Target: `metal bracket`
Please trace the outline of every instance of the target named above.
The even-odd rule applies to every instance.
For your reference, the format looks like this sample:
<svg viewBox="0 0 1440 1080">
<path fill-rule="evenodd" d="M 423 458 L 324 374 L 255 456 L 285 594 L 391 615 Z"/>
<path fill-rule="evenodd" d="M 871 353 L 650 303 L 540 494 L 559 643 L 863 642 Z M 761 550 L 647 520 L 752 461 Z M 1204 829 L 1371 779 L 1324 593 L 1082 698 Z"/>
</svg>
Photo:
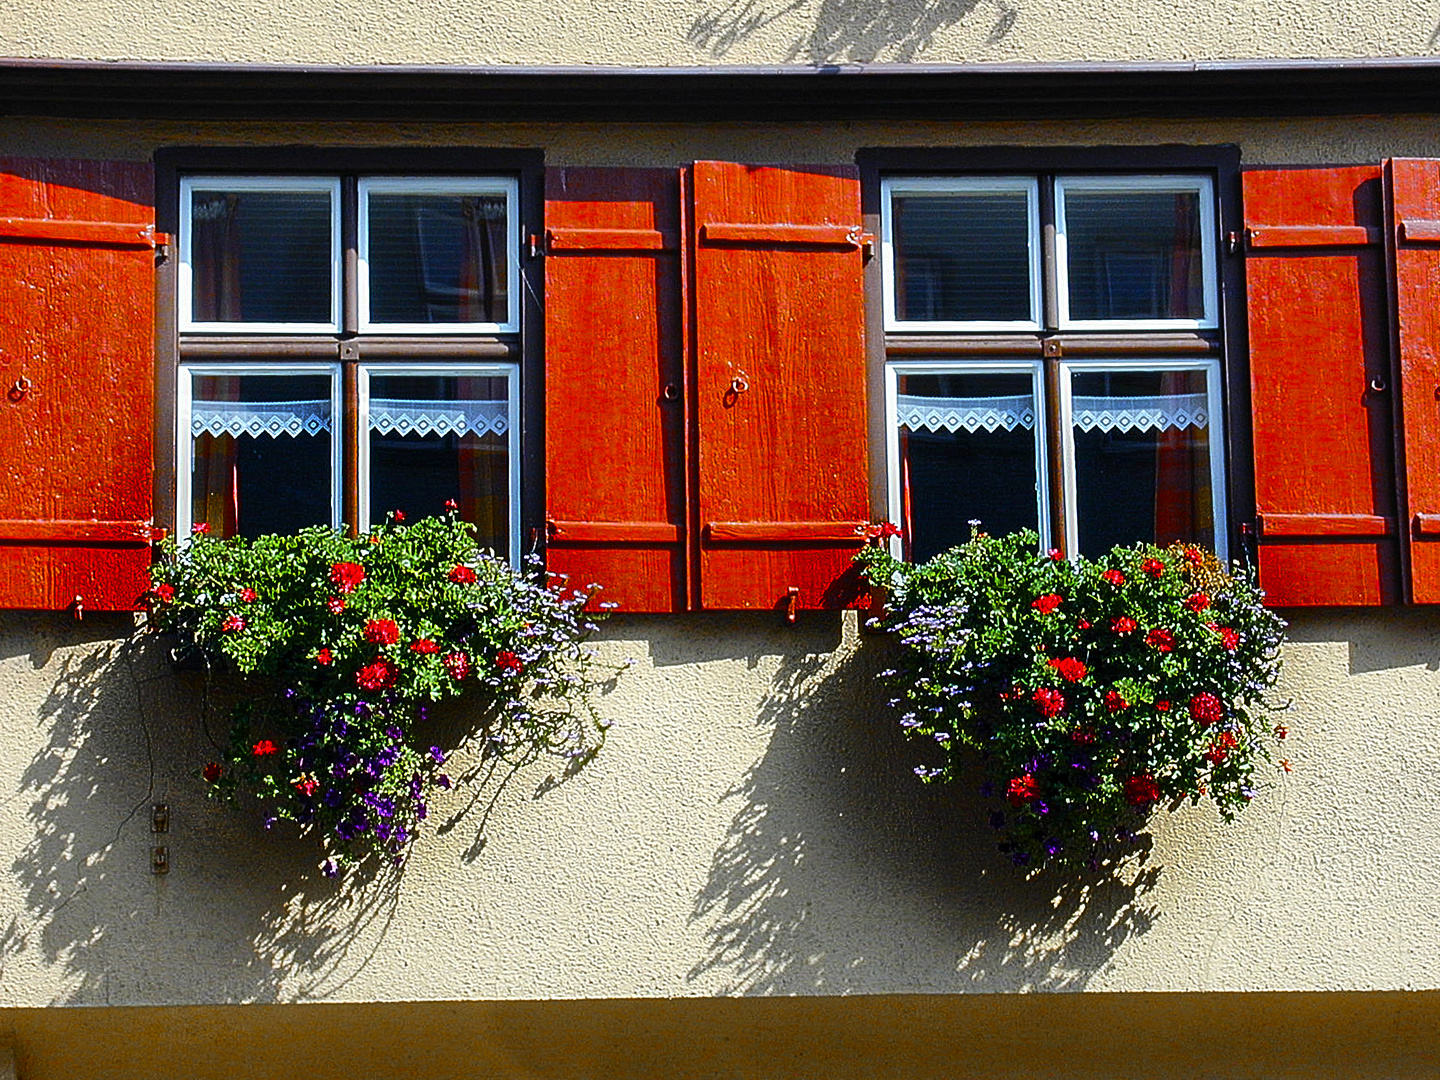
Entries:
<svg viewBox="0 0 1440 1080">
<path fill-rule="evenodd" d="M 83 621 L 84 613 L 84 604 L 83 597 L 77 593 L 72 602 L 72 606 L 74 617 L 77 622 Z"/>
<path fill-rule="evenodd" d="M 1049 338 L 1044 341 L 1042 347 L 1043 355 L 1047 357 L 1058 358 L 1062 357 L 1063 353 L 1063 348 L 1062 343 L 1059 339 L 1053 338 Z"/>
<path fill-rule="evenodd" d="M 159 803 L 152 806 L 152 832 L 158 834 L 167 833 L 169 828 L 170 812 L 168 804 Z"/>
<path fill-rule="evenodd" d="M 151 868 L 152 874 L 159 875 L 167 874 L 170 867 L 168 853 L 168 847 L 161 845 L 152 848 L 152 855 Z"/>
<path fill-rule="evenodd" d="M 794 624 L 797 619 L 799 588 L 794 586 L 789 587 L 786 601 L 785 614 L 787 623 Z"/>
</svg>

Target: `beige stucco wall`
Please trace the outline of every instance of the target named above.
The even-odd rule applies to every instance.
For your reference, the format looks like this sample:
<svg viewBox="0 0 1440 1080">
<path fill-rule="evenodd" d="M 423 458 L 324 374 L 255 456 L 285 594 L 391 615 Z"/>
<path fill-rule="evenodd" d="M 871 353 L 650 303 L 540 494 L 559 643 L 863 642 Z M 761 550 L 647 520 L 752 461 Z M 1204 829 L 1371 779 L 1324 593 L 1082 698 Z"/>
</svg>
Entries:
<svg viewBox="0 0 1440 1080">
<path fill-rule="evenodd" d="M 1267 3 L 1236 3 L 1232 0 L 1135 0 L 1121 4 L 1103 0 L 612 0 L 584 5 L 518 0 L 385 0 L 335 0 L 321 5 L 271 0 L 54 0 L 34 4 L 11 0 L 0 6 L 0 55 L 84 59 L 346 64 L 584 64 L 589 65 L 810 64 L 846 61 L 923 61 L 1187 60 L 1268 57 L 1418 56 L 1436 50 L 1438 14 L 1430 0 L 1279 0 Z"/>
<path fill-rule="evenodd" d="M 615 726 L 600 758 L 570 777 L 543 763 L 501 780 L 479 773 L 439 800 L 404 872 L 342 887 L 320 876 L 313 847 L 204 799 L 195 770 L 207 758 L 200 681 L 173 674 L 151 638 L 126 642 L 118 620 L 6 615 L 0 627 L 0 909 L 10 916 L 0 939 L 0 1006 L 444 999 L 627 998 L 727 995 L 940 994 L 1037 990 L 1102 992 L 1440 989 L 1440 768 L 1432 751 L 1440 725 L 1440 617 L 1431 612 L 1296 613 L 1284 685 L 1295 773 L 1276 775 L 1239 823 L 1225 828 L 1203 808 L 1160 819 L 1148 859 L 1110 880 L 1025 875 L 998 858 L 970 795 L 923 787 L 871 681 L 885 650 L 844 615 L 808 615 L 792 628 L 773 615 L 620 616 L 607 623 L 599 646 L 608 662 L 636 661 L 600 703 Z M 171 806 L 170 874 L 151 875 L 149 805 Z"/>
</svg>

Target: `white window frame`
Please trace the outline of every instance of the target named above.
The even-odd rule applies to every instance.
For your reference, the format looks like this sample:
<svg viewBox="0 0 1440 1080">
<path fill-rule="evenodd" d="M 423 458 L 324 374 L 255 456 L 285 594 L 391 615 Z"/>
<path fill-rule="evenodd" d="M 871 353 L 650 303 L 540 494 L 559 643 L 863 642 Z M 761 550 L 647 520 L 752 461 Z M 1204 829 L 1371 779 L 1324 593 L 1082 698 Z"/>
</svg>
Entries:
<svg viewBox="0 0 1440 1080">
<path fill-rule="evenodd" d="M 1080 522 L 1077 510 L 1075 431 L 1073 415 L 1073 375 L 1077 373 L 1152 373 L 1196 371 L 1206 373 L 1207 404 L 1210 418 L 1210 472 L 1215 553 L 1222 563 L 1228 562 L 1228 540 L 1226 524 L 1225 457 L 1225 439 L 1216 435 L 1226 430 L 1221 387 L 1221 365 L 1218 359 L 1113 359 L 1065 360 L 1060 362 L 1060 399 L 1061 455 L 1065 500 L 1069 510 L 1066 531 L 1067 550 L 1078 555 Z"/>
<path fill-rule="evenodd" d="M 340 217 L 340 181 L 338 176 L 222 176 L 187 176 L 180 180 L 179 260 L 177 271 L 177 303 L 178 329 L 183 333 L 268 334 L 335 334 L 341 331 L 341 276 L 342 252 Z M 194 319 L 194 281 L 192 257 L 194 193 L 198 191 L 235 192 L 328 193 L 330 204 L 330 321 L 323 323 L 302 323 L 227 321 L 200 322 Z"/>
<path fill-rule="evenodd" d="M 1216 212 L 1213 185 L 1209 176 L 1194 174 L 1129 174 L 1121 176 L 1064 175 L 1055 178 L 1056 260 L 1058 323 L 1061 330 L 1117 330 L 1214 329 L 1218 328 L 1218 263 L 1216 247 Z M 1076 320 L 1070 317 L 1069 265 L 1066 220 L 1067 194 L 1071 193 L 1130 192 L 1197 193 L 1200 210 L 1201 259 L 1203 272 L 1203 313 L 1201 318 Z"/>
<path fill-rule="evenodd" d="M 505 379 L 507 392 L 508 514 L 509 560 L 513 566 L 520 566 L 521 544 L 520 494 L 520 438 L 519 365 L 512 363 L 461 363 L 429 364 L 399 363 L 363 363 L 358 366 L 358 451 L 359 489 L 357 513 L 359 522 L 368 523 L 371 519 L 370 490 L 370 423 L 371 377 L 411 376 L 428 377 L 484 377 Z"/>
<path fill-rule="evenodd" d="M 520 320 L 520 269 L 519 258 L 520 236 L 518 208 L 519 186 L 517 179 L 494 177 L 362 177 L 358 183 L 358 260 L 357 275 L 359 332 L 367 333 L 433 335 L 446 334 L 518 333 Z M 504 322 L 386 323 L 373 321 L 370 316 L 371 294 L 369 251 L 369 198 L 371 194 L 456 195 L 500 195 L 505 199 L 506 219 L 507 314 Z"/>
<path fill-rule="evenodd" d="M 189 537 L 193 523 L 193 436 L 192 432 L 193 382 L 195 377 L 215 376 L 224 377 L 253 376 L 283 377 L 301 375 L 327 375 L 331 384 L 331 527 L 338 528 L 342 525 L 344 417 L 342 406 L 341 366 L 336 363 L 204 363 L 189 362 L 179 365 L 177 380 L 176 441 L 176 526 L 179 537 Z"/>
<path fill-rule="evenodd" d="M 1000 177 L 900 177 L 883 179 L 881 185 L 881 212 L 884 324 L 886 331 L 899 332 L 1040 331 L 1041 327 L 1041 303 L 1042 289 L 1039 214 L 1039 180 L 1037 176 L 1004 176 Z M 896 275 L 893 202 L 896 195 L 927 195 L 942 196 L 953 193 L 1022 193 L 1027 199 L 1027 248 L 1029 268 L 1029 320 L 901 320 L 896 313 Z"/>
<path fill-rule="evenodd" d="M 888 520 L 898 523 L 903 519 L 898 402 L 899 377 L 914 375 L 1017 374 L 1030 376 L 1035 410 L 1035 467 L 1040 543 L 1042 550 L 1050 530 L 1050 499 L 1043 363 L 1039 361 L 955 361 L 943 360 L 887 362 L 885 376 L 887 463 L 888 484 L 887 488 Z M 890 540 L 892 555 L 902 558 L 903 538 L 895 537 Z"/>
</svg>

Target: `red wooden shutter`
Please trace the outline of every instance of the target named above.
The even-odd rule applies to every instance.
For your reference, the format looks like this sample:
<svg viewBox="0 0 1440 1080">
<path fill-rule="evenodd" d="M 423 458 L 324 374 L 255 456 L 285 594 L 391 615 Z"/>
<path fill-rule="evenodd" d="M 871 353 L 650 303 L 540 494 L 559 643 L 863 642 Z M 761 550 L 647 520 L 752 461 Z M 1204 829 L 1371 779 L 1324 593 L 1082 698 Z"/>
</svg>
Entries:
<svg viewBox="0 0 1440 1080">
<path fill-rule="evenodd" d="M 1440 161 L 1396 159 L 1387 163 L 1386 177 L 1391 214 L 1386 233 L 1392 254 L 1396 335 L 1403 437 L 1406 505 L 1400 517 L 1409 541 L 1411 599 L 1421 603 L 1440 603 Z"/>
<path fill-rule="evenodd" d="M 675 169 L 557 168 L 546 171 L 546 470 L 547 564 L 550 571 L 569 575 L 572 588 L 601 583 L 600 599 L 630 611 L 674 611 L 686 608 L 684 389 L 681 344 L 679 178 Z"/>
<path fill-rule="evenodd" d="M 694 285 L 701 602 L 705 608 L 833 608 L 856 604 L 860 591 L 851 564 L 868 511 L 861 217 L 858 171 L 849 167 L 776 168 L 699 161 L 693 168 Z"/>
<path fill-rule="evenodd" d="M 1373 605 L 1398 602 L 1400 580 L 1384 260 L 1380 169 L 1374 165 L 1342 168 L 1260 169 L 1244 174 L 1251 388 L 1254 430 L 1255 483 L 1261 583 L 1273 605 Z"/>
<path fill-rule="evenodd" d="M 61 609 L 77 602 L 89 610 L 132 610 L 147 587 L 151 542 L 154 400 L 154 227 L 152 169 L 145 163 L 0 159 L 0 384 L 0 608 Z"/>
</svg>

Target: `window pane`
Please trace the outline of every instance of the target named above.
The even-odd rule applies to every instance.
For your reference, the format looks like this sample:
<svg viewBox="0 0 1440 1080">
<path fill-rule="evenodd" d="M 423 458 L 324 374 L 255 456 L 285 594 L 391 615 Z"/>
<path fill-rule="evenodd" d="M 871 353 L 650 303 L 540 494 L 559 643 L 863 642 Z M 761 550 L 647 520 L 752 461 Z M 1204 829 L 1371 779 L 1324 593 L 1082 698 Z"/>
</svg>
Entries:
<svg viewBox="0 0 1440 1080">
<path fill-rule="evenodd" d="M 267 191 L 192 190 L 190 252 L 193 321 L 200 322 L 305 323 L 332 324 L 332 237 L 331 198 L 328 191 Z"/>
<path fill-rule="evenodd" d="M 506 201 L 502 194 L 468 195 L 371 192 L 368 197 L 368 252 L 371 324 L 507 323 L 509 280 L 508 279 Z"/>
<path fill-rule="evenodd" d="M 401 510 L 411 519 L 443 512 L 446 500 L 457 500 L 462 518 L 476 525 L 480 545 L 502 555 L 509 555 L 510 515 L 510 481 L 508 379 L 498 376 L 374 376 L 370 379 L 370 524 L 380 524 L 388 511 Z"/>
<path fill-rule="evenodd" d="M 209 523 L 213 535 L 254 537 L 271 533 L 288 533 L 309 525 L 332 523 L 332 424 L 331 379 L 327 374 L 308 375 L 194 376 L 191 416 L 192 457 L 192 521 Z"/>
<path fill-rule="evenodd" d="M 1008 192 L 957 192 L 895 195 L 892 203 L 895 315 L 901 321 L 1032 321 L 1028 202 L 1026 191 Z"/>
<path fill-rule="evenodd" d="M 1148 540 L 1164 545 L 1181 539 L 1213 548 L 1215 543 L 1211 476 L 1211 429 L 1205 371 L 1175 372 L 1081 372 L 1073 374 L 1072 395 L 1080 553 L 1093 558 L 1116 545 Z"/>
<path fill-rule="evenodd" d="M 1024 528 L 1039 530 L 1035 407 L 1032 377 L 1026 373 L 989 374 L 900 375 L 897 400 L 901 471 L 901 507 L 912 560 L 921 561 L 970 539 L 970 519 L 978 519 L 984 531 L 1000 536 Z"/>
<path fill-rule="evenodd" d="M 1069 316 L 1072 321 L 1113 320 L 1204 319 L 1204 267 L 1202 259 L 1200 197 L 1196 190 L 1065 190 L 1063 194 L 1069 289 Z"/>
</svg>

